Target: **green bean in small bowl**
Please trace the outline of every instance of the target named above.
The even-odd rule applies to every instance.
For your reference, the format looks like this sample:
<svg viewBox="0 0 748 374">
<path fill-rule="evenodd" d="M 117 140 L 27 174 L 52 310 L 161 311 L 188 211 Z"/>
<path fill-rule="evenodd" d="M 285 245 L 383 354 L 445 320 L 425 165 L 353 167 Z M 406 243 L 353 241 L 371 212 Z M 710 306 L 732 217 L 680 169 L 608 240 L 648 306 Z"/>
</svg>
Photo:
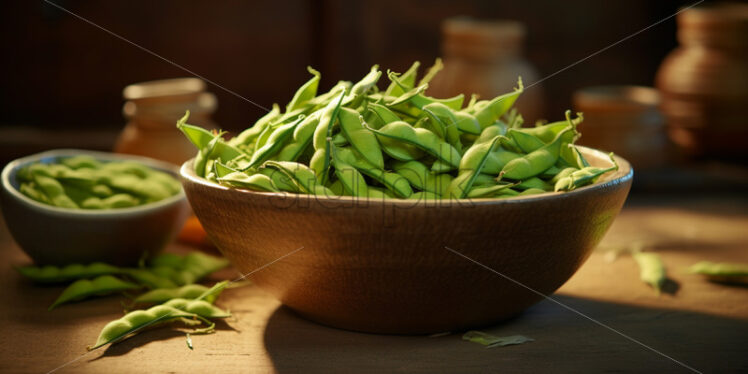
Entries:
<svg viewBox="0 0 748 374">
<path fill-rule="evenodd" d="M 18 159 L 9 163 L 2 171 L 2 193 L 0 199 L 6 224 L 16 242 L 37 264 L 55 264 L 104 262 L 122 265 L 135 264 L 145 253 L 154 254 L 164 248 L 177 234 L 187 216 L 189 209 L 174 165 L 143 157 L 72 149 L 48 151 Z"/>
<path fill-rule="evenodd" d="M 321 74 L 310 68 L 313 77 L 297 90 L 283 112 L 277 104 L 252 127 L 231 138 L 187 124 L 187 115 L 176 123 L 199 152 L 181 168 L 182 183 L 193 210 L 214 243 L 237 268 L 299 314 L 327 325 L 367 332 L 403 334 L 423 334 L 479 327 L 510 318 L 557 289 L 579 268 L 612 223 L 626 199 L 634 174 L 628 162 L 614 155 L 576 145 L 582 115 L 567 113 L 556 121 L 527 127 L 513 105 L 523 91 L 521 79 L 514 91 L 482 101 L 474 97 L 433 98 L 426 94 L 428 83 L 441 66 L 439 62 L 417 81 L 418 62 L 401 75 L 390 71 L 381 87 L 376 84 L 384 74 L 375 66 L 358 83 L 340 82 L 324 94 L 317 92 Z"/>
</svg>

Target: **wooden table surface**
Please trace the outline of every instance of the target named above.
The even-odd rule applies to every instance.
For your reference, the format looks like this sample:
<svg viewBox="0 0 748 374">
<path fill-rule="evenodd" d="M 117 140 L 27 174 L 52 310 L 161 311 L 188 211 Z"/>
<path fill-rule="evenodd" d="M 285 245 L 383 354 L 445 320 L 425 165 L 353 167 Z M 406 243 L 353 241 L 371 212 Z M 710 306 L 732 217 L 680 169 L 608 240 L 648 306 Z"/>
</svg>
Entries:
<svg viewBox="0 0 748 374">
<path fill-rule="evenodd" d="M 122 315 L 121 298 L 116 296 L 65 306 L 49 313 L 46 308 L 57 296 L 61 288 L 33 286 L 10 267 L 30 263 L 0 224 L 0 281 L 4 287 L 0 297 L 0 372 L 56 372 L 63 373 L 140 372 L 201 373 L 205 372 L 310 373 L 322 372 L 371 373 L 406 372 L 486 373 L 603 372 L 690 372 L 686 366 L 702 372 L 748 372 L 748 288 L 710 283 L 684 272 L 684 268 L 700 260 L 748 262 L 748 202 L 741 200 L 714 200 L 692 199 L 666 202 L 652 199 L 628 203 L 601 245 L 577 273 L 551 299 L 540 302 L 515 319 L 482 331 L 500 335 L 523 334 L 536 340 L 527 344 L 490 349 L 462 340 L 460 332 L 440 337 L 371 335 L 333 329 L 302 320 L 254 285 L 226 290 L 217 303 L 233 312 L 234 317 L 219 326 L 216 334 L 193 336 L 194 350 L 187 349 L 184 333 L 168 328 L 147 331 L 107 349 L 87 353 L 85 347 L 95 341 L 100 329 L 109 321 Z M 638 280 L 638 268 L 628 255 L 611 262 L 603 250 L 638 243 L 661 254 L 676 285 L 674 294 L 657 295 Z M 237 273 L 228 269 L 216 276 L 231 278 Z M 169 250 L 186 250 L 175 244 Z M 474 271 L 487 271 L 477 266 Z"/>
</svg>

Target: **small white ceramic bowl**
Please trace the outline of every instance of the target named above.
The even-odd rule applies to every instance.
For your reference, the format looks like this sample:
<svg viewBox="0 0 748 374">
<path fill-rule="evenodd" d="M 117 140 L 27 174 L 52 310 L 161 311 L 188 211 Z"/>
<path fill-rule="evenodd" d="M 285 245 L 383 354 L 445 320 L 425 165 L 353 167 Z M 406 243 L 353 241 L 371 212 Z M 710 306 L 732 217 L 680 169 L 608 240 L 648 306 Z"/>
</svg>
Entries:
<svg viewBox="0 0 748 374">
<path fill-rule="evenodd" d="M 183 191 L 166 199 L 136 207 L 104 210 L 65 209 L 40 203 L 22 194 L 16 176 L 17 171 L 26 165 L 38 162 L 51 163 L 60 157 L 71 157 L 77 155 L 89 155 L 101 161 L 134 161 L 178 177 L 178 168 L 174 165 L 144 157 L 73 149 L 62 149 L 43 152 L 12 161 L 3 170 L 1 175 L 2 191 L 0 195 L 1 208 L 6 224 L 17 243 L 37 264 L 51 264 L 88 263 L 98 261 L 121 265 L 134 264 L 146 252 L 152 254 L 160 251 L 177 235 L 190 210 Z"/>
</svg>

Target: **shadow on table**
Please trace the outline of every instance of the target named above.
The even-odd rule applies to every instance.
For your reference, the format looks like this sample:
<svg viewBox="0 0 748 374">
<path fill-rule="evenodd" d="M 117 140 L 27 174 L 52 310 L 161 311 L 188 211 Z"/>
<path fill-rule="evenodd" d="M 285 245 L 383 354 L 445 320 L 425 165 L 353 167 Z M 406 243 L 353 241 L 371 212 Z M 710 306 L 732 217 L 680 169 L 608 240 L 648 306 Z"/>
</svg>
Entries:
<svg viewBox="0 0 748 374">
<path fill-rule="evenodd" d="M 743 350 L 748 344 L 748 316 L 743 320 L 719 317 L 691 312 L 655 309 L 559 295 L 553 295 L 556 300 L 609 327 L 605 327 L 547 300 L 535 305 L 518 317 L 495 326 L 479 329 L 500 336 L 523 335 L 536 339 L 532 343 L 488 349 L 461 339 L 461 331 L 441 337 L 374 335 L 330 328 L 305 320 L 286 307 L 279 307 L 268 320 L 263 341 L 270 358 L 279 373 L 353 372 L 360 373 L 422 372 L 426 373 L 451 372 L 510 372 L 690 372 L 682 363 L 701 371 L 722 372 L 748 370 L 748 358 Z M 622 333 L 638 341 L 628 340 Z"/>
</svg>

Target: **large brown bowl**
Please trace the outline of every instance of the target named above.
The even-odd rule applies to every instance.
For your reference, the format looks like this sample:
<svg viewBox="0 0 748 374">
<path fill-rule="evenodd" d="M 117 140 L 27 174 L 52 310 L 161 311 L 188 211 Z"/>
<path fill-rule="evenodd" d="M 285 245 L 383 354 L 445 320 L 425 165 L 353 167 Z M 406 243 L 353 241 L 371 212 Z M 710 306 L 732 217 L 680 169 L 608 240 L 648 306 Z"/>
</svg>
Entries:
<svg viewBox="0 0 748 374">
<path fill-rule="evenodd" d="M 492 324 L 517 314 L 557 289 L 574 274 L 606 232 L 623 205 L 632 182 L 633 172 L 628 162 L 617 157 L 620 169 L 594 185 L 566 193 L 554 193 L 506 199 L 478 199 L 470 201 L 357 200 L 351 197 L 332 197 L 258 192 L 227 188 L 198 177 L 193 172 L 192 162 L 185 163 L 181 170 L 184 189 L 195 213 L 214 242 L 227 258 L 254 282 L 300 314 L 312 320 L 338 328 L 377 333 L 418 334 L 457 330 Z M 610 165 L 608 155 L 583 147 L 583 152 L 593 165 Z"/>
</svg>

